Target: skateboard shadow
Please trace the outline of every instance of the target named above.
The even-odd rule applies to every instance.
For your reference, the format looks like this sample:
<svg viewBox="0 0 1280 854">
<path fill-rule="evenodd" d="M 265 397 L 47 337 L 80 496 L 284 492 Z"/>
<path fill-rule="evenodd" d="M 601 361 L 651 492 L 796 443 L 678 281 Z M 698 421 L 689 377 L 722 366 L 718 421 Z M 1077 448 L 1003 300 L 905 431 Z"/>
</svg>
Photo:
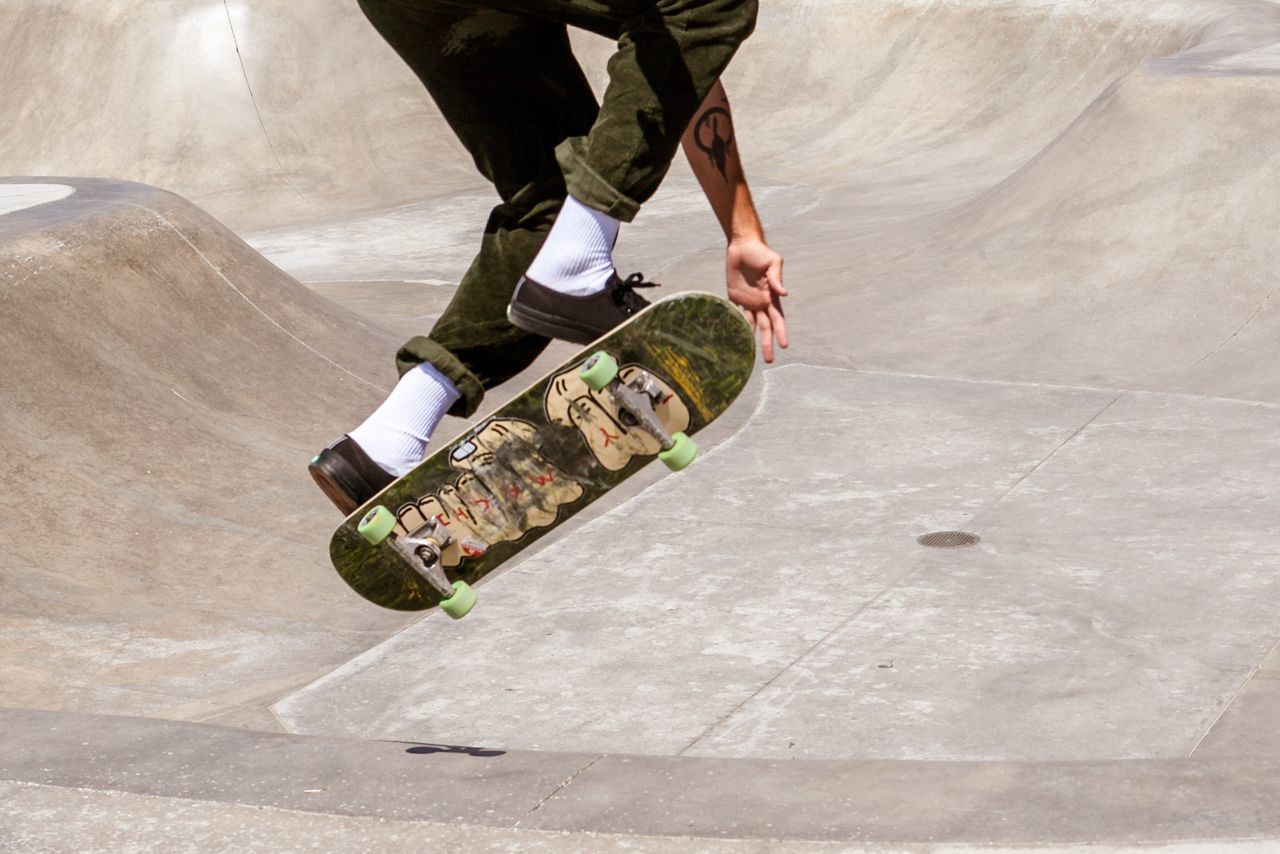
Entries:
<svg viewBox="0 0 1280 854">
<path fill-rule="evenodd" d="M 446 754 L 461 754 L 479 758 L 493 758 L 505 755 L 506 751 L 494 749 L 449 745 L 421 744 L 407 749 L 406 753 L 419 755 Z"/>
</svg>

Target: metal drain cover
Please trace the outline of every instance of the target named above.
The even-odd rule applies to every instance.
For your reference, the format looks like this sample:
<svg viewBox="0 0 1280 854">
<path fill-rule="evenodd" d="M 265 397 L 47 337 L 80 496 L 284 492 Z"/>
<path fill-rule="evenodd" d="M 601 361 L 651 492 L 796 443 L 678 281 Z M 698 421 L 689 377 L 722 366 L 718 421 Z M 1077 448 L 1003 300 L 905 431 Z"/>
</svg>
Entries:
<svg viewBox="0 0 1280 854">
<path fill-rule="evenodd" d="M 978 543 L 982 539 L 977 535 L 969 532 L 959 531 L 940 531 L 922 535 L 916 539 L 919 544 L 926 547 L 941 549 L 955 549 L 969 547 Z"/>
</svg>

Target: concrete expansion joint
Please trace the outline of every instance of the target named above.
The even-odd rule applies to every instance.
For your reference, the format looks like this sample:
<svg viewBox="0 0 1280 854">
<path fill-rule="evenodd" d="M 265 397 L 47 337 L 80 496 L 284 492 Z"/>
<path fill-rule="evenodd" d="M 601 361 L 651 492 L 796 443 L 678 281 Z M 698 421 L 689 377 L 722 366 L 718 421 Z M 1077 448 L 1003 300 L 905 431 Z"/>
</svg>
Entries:
<svg viewBox="0 0 1280 854">
<path fill-rule="evenodd" d="M 584 765 L 563 781 L 539 801 L 522 817 L 514 822 L 513 827 L 519 828 L 525 822 L 558 795 L 565 791 L 584 773 L 605 758 L 606 754 L 597 754 L 589 759 Z"/>
<path fill-rule="evenodd" d="M 932 374 L 913 371 L 899 371 L 862 368 L 838 365 L 818 365 L 800 362 L 792 362 L 771 368 L 766 373 L 800 368 L 818 371 L 838 371 L 847 373 L 890 378 L 919 380 L 968 385 L 1090 392 L 1119 394 L 1123 397 L 1139 395 L 1157 395 L 1170 398 L 1213 402 L 1275 410 L 1280 410 L 1280 403 L 1252 399 L 1158 389 L 1131 388 L 1025 380 L 1013 380 Z"/>
<path fill-rule="evenodd" d="M 388 393 L 390 389 L 378 383 L 366 379 L 327 356 L 287 328 L 249 296 L 230 279 L 220 267 L 216 264 L 182 231 L 161 214 L 153 211 L 154 215 L 167 225 L 173 234 L 186 244 L 215 275 L 269 323 L 315 356 L 363 384 L 383 393 Z"/>
</svg>

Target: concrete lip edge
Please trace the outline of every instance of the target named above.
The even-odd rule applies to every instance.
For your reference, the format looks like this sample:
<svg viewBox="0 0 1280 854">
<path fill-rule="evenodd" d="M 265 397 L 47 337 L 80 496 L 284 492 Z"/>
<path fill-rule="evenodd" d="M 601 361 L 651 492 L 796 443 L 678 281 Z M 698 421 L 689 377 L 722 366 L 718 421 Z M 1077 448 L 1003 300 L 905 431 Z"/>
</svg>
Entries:
<svg viewBox="0 0 1280 854">
<path fill-rule="evenodd" d="M 865 843 L 1050 844 L 1167 842 L 1280 837 L 1280 761 L 1240 759 L 1039 763 L 708 759 L 488 750 L 482 748 L 264 733 L 172 721 L 7 709 L 0 718 L 10 738 L 0 745 L 0 780 L 54 787 L 126 792 L 189 800 L 244 804 L 320 813 L 541 830 L 717 838 L 853 841 Z"/>
</svg>

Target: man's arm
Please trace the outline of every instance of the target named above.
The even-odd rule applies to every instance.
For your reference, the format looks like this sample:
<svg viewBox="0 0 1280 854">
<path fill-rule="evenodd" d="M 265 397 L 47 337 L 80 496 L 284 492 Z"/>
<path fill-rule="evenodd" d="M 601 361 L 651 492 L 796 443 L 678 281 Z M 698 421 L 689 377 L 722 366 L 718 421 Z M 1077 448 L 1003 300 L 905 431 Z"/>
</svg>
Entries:
<svg viewBox="0 0 1280 854">
<path fill-rule="evenodd" d="M 743 309 L 758 335 L 766 363 L 774 359 L 773 343 L 786 348 L 788 340 L 781 298 L 788 295 L 782 280 L 783 258 L 768 246 L 739 158 L 729 101 L 721 83 L 717 81 L 694 117 L 682 140 L 687 158 L 726 236 L 726 279 L 729 298 Z"/>
</svg>

